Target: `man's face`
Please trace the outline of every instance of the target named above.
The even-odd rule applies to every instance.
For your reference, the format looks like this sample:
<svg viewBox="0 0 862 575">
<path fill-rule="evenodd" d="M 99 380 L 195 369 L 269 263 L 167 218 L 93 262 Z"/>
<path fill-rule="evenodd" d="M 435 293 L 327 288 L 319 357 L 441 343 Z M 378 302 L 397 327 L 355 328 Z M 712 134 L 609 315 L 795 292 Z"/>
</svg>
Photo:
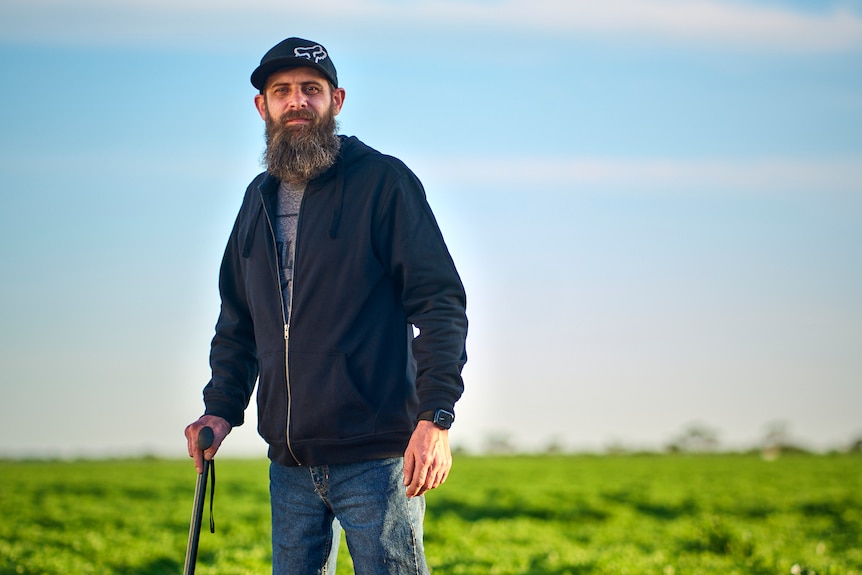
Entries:
<svg viewBox="0 0 862 575">
<path fill-rule="evenodd" d="M 283 181 L 295 185 L 301 185 L 326 171 L 335 162 L 340 146 L 335 117 L 340 111 L 344 98 L 344 89 L 332 89 L 323 75 L 311 68 L 302 67 L 275 72 L 269 77 L 264 92 L 255 98 L 256 107 L 266 124 L 266 135 L 267 147 L 264 158 L 268 171 Z"/>
<path fill-rule="evenodd" d="M 324 76 L 315 69 L 308 67 L 298 67 L 274 72 L 267 80 L 264 93 L 256 96 L 255 103 L 261 117 L 264 121 L 275 121 L 287 128 L 298 129 L 312 125 L 331 114 L 336 117 L 340 111 L 344 101 L 345 91 L 341 88 L 333 89 Z"/>
</svg>

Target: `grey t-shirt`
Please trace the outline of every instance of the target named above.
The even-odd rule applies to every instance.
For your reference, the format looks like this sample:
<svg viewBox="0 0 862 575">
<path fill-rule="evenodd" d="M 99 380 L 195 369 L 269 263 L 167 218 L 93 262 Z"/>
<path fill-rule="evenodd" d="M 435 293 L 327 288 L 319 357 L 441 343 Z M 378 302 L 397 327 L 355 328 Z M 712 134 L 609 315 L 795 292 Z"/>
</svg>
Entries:
<svg viewBox="0 0 862 575">
<path fill-rule="evenodd" d="M 305 185 L 293 187 L 282 182 L 278 192 L 278 203 L 276 220 L 274 224 L 279 260 L 281 287 L 285 313 L 285 319 L 289 321 L 290 306 L 293 282 L 296 235 L 299 209 L 304 191 Z"/>
</svg>

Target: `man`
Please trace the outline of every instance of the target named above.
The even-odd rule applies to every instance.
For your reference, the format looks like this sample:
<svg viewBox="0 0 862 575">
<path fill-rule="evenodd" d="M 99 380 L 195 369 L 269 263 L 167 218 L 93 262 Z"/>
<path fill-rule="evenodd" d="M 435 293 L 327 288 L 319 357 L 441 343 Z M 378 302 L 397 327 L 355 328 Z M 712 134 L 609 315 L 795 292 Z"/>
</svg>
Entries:
<svg viewBox="0 0 862 575">
<path fill-rule="evenodd" d="M 464 289 L 417 178 L 401 161 L 369 148 L 354 137 L 338 136 L 335 118 L 344 104 L 345 90 L 339 86 L 335 67 L 322 44 L 290 37 L 269 50 L 251 76 L 257 109 L 266 126 L 266 170 L 249 185 L 229 239 L 220 272 L 221 311 L 211 349 L 212 379 L 204 389 L 205 415 L 185 429 L 190 452 L 200 473 L 203 462 L 195 446 L 201 427 L 211 426 L 216 438 L 203 457 L 211 459 L 233 426 L 239 426 L 257 380 L 259 432 L 269 445 L 274 573 L 328 573 L 327 559 L 335 544 L 331 527 L 335 519 L 342 524 L 356 573 L 428 573 L 421 539 L 425 492 L 445 482 L 452 464 L 447 432 L 454 419 L 454 405 L 461 395 L 467 325 Z"/>
</svg>

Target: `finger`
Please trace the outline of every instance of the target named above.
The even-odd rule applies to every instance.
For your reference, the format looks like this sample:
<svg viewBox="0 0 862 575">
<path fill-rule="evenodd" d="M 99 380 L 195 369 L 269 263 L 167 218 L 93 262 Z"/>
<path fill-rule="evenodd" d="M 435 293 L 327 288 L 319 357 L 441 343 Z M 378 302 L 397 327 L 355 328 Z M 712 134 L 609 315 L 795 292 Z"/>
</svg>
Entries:
<svg viewBox="0 0 862 575">
<path fill-rule="evenodd" d="M 425 484 L 428 477 L 428 466 L 416 466 L 413 473 L 408 491 L 408 495 L 414 497 L 422 494 L 425 490 Z"/>
<path fill-rule="evenodd" d="M 436 488 L 439 484 L 439 474 L 435 473 L 436 474 L 431 475 L 426 482 L 426 492 Z"/>
<path fill-rule="evenodd" d="M 190 457 L 194 457 L 194 446 L 196 443 L 196 438 L 194 435 L 192 427 L 193 427 L 193 423 L 185 427 L 184 434 L 187 440 L 187 450 Z"/>
<path fill-rule="evenodd" d="M 451 470 L 451 459 L 447 460 L 439 471 L 438 476 L 439 481 L 438 486 L 443 484 L 448 478 L 448 476 Z"/>
<path fill-rule="evenodd" d="M 198 473 L 200 473 L 202 469 L 199 459 L 200 459 L 199 451 L 196 447 L 196 436 L 191 425 L 186 428 L 185 433 L 187 440 L 187 446 L 189 457 L 193 458 L 194 465 Z"/>
<path fill-rule="evenodd" d="M 437 486 L 437 478 L 436 474 L 429 473 L 424 482 L 420 486 L 415 495 L 415 496 L 419 496 L 423 495 Z"/>
<path fill-rule="evenodd" d="M 421 485 L 416 485 L 409 494 L 410 497 L 417 497 L 423 494 L 424 493 L 424 489 L 422 485 L 420 484 Z"/>
<path fill-rule="evenodd" d="M 189 456 L 193 459 L 195 468 L 198 474 L 202 473 L 203 467 L 203 459 L 200 451 L 197 447 L 197 440 L 198 430 L 193 427 L 193 425 L 191 425 L 186 428 L 186 432 Z"/>
<path fill-rule="evenodd" d="M 197 449 L 193 456 L 195 468 L 198 474 L 201 474 L 203 471 L 203 459 L 202 452 Z"/>
<path fill-rule="evenodd" d="M 210 447 L 203 451 L 203 458 L 209 461 L 213 459 L 221 444 L 225 436 L 220 436 L 216 435 L 214 438 L 213 442 Z"/>
<path fill-rule="evenodd" d="M 448 470 L 446 470 L 440 475 L 438 484 L 434 487 L 438 487 L 444 483 L 448 478 Z"/>
<path fill-rule="evenodd" d="M 202 473 L 204 456 L 198 446 L 198 440 L 202 426 L 198 421 L 186 427 L 185 432 L 189 454 L 193 459 L 197 473 Z"/>
<path fill-rule="evenodd" d="M 414 494 L 414 497 L 418 497 L 423 495 L 432 488 L 428 482 L 423 482 L 419 487 Z"/>
<path fill-rule="evenodd" d="M 425 483 L 425 488 L 423 492 L 438 488 L 440 486 L 445 482 L 448 477 L 449 470 L 448 466 L 443 465 L 443 466 L 433 468 L 429 473 L 428 479 Z"/>
<path fill-rule="evenodd" d="M 413 453 L 405 453 L 404 462 L 404 466 L 403 473 L 404 477 L 403 484 L 405 486 L 409 486 L 412 480 L 413 473 L 415 464 L 415 459 L 412 454 Z"/>
</svg>

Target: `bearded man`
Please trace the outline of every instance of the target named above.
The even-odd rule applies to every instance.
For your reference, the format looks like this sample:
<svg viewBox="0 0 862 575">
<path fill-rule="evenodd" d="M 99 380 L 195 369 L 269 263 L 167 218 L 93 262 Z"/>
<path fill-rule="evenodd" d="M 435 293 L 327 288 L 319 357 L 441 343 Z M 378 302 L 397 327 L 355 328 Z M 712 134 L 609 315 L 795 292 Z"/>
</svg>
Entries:
<svg viewBox="0 0 862 575">
<path fill-rule="evenodd" d="M 399 160 L 375 151 L 354 137 L 338 136 L 336 119 L 346 98 L 327 50 L 318 43 L 290 37 L 269 50 L 251 76 L 257 110 L 266 124 L 265 170 L 248 187 L 226 248 L 219 276 L 221 309 L 209 355 L 213 376 L 203 390 L 205 413 L 185 430 L 190 455 L 201 473 L 202 457 L 211 460 L 232 427 L 243 424 L 244 413 L 257 383 L 258 430 L 269 446 L 272 515 L 273 573 L 321 574 L 333 571 L 333 522 L 341 522 L 356 574 L 428 574 L 423 545 L 424 493 L 446 481 L 452 462 L 447 431 L 454 420 L 454 405 L 461 395 L 467 326 L 465 291 L 417 177 Z M 198 435 L 204 426 L 214 429 L 214 442 L 202 455 L 196 447 Z"/>
</svg>

